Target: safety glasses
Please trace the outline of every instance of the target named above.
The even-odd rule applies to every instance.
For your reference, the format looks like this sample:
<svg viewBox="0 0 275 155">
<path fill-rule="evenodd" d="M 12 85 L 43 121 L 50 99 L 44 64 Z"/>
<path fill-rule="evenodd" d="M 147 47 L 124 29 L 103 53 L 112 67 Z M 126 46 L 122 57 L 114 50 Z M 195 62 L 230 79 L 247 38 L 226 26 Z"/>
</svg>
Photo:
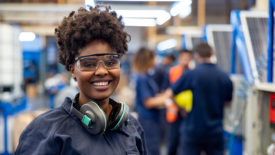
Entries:
<svg viewBox="0 0 275 155">
<path fill-rule="evenodd" d="M 101 54 L 96 54 L 81 56 L 77 57 L 74 62 L 80 71 L 96 71 L 98 68 L 100 63 L 102 63 L 104 67 L 108 70 L 120 68 L 120 59 L 122 56 L 122 54 L 116 53 L 99 53 Z"/>
</svg>

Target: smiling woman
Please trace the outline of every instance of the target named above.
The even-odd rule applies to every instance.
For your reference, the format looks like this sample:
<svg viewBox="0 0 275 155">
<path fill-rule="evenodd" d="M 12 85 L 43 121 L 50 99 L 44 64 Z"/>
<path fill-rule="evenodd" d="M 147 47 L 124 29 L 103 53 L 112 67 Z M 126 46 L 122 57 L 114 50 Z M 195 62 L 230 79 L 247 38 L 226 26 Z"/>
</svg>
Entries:
<svg viewBox="0 0 275 155">
<path fill-rule="evenodd" d="M 120 75 L 120 65 L 118 54 L 116 59 L 114 58 L 110 58 L 110 56 L 115 56 L 110 46 L 106 41 L 100 40 L 94 40 L 86 45 L 81 51 L 77 60 L 70 68 L 72 75 L 76 80 L 78 84 L 80 91 L 79 100 L 79 104 L 82 105 L 92 100 L 96 102 L 106 111 L 107 115 L 109 114 L 111 109 L 108 109 L 109 96 L 113 93 L 117 86 L 119 81 Z M 108 64 L 113 61 L 116 61 L 116 64 L 110 65 Z M 98 62 L 102 62 L 103 60 L 103 65 Z M 92 55 L 100 55 L 98 56 L 90 56 Z M 91 62 L 93 62 L 93 66 Z M 105 67 L 108 66 L 110 67 Z"/>
<path fill-rule="evenodd" d="M 15 154 L 84 154 L 94 154 L 98 155 L 113 154 L 147 154 L 145 147 L 143 130 L 137 120 L 130 115 L 127 105 L 116 101 L 110 98 L 118 85 L 120 77 L 120 58 L 128 49 L 127 43 L 130 37 L 123 29 L 122 18 L 117 16 L 115 12 L 106 7 L 97 6 L 88 10 L 81 8 L 76 12 L 71 12 L 68 17 L 65 17 L 62 22 L 55 31 L 59 52 L 59 60 L 72 75 L 77 82 L 80 92 L 75 96 L 67 97 L 59 108 L 54 109 L 36 118 L 25 130 L 21 135 L 19 144 Z"/>
</svg>

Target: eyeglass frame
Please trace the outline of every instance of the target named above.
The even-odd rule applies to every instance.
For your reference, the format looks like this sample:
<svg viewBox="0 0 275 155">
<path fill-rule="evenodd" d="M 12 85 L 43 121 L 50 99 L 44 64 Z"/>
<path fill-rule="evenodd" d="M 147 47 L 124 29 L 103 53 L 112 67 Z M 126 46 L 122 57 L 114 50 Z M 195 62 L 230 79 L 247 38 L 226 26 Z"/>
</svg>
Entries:
<svg viewBox="0 0 275 155">
<path fill-rule="evenodd" d="M 87 55 L 76 57 L 74 61 L 73 60 L 73 64 L 80 60 L 81 59 L 87 57 L 94 56 L 98 56 L 113 55 L 117 55 L 120 61 L 120 58 L 124 55 L 121 53 L 99 53 L 97 54 L 93 54 Z M 103 60 L 99 60 L 99 62 L 96 68 L 97 71 L 100 61 L 103 61 L 104 68 L 108 69 L 107 68 L 105 65 L 104 61 Z M 78 65 L 76 66 L 80 69 Z"/>
</svg>

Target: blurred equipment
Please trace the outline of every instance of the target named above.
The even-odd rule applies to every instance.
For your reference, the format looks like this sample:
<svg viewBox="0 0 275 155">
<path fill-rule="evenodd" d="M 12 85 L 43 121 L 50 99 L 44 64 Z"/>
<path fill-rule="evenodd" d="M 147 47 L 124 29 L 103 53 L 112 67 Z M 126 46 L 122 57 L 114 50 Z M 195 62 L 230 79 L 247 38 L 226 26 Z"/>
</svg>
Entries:
<svg viewBox="0 0 275 155">
<path fill-rule="evenodd" d="M 271 126 L 272 124 L 275 128 L 275 93 L 271 93 L 273 94 L 270 94 L 270 109 L 269 111 L 270 117 L 269 116 L 270 119 Z"/>
<path fill-rule="evenodd" d="M 192 50 L 196 45 L 202 41 L 202 34 L 201 30 L 192 30 L 188 32 L 186 32 L 181 36 L 182 38 L 182 45 L 183 43 L 182 47 L 186 49 Z"/>
<path fill-rule="evenodd" d="M 0 40 L 0 75 L 1 73 L 0 80 L 0 101 L 6 101 L 10 102 L 14 99 L 16 99 L 22 97 L 23 93 L 21 88 L 22 86 L 23 79 L 22 74 L 22 52 L 21 45 L 19 40 L 20 28 L 15 26 L 13 26 L 6 24 L 0 24 L 0 35 L 1 33 Z"/>
<path fill-rule="evenodd" d="M 41 37 L 37 35 L 35 35 L 35 37 L 30 40 L 26 41 L 21 41 L 23 57 L 23 73 L 24 85 L 26 93 L 29 98 L 35 98 L 37 95 L 37 87 L 38 81 L 42 81 L 41 77 L 45 77 L 45 67 L 42 67 L 42 64 L 44 64 L 44 61 L 40 58 L 43 57 L 43 42 Z"/>
<path fill-rule="evenodd" d="M 271 143 L 271 136 L 274 130 L 270 124 L 270 117 L 272 109 L 270 105 L 271 99 L 275 91 L 275 83 L 266 83 L 268 82 L 272 82 L 272 80 L 267 80 L 267 74 L 274 71 L 272 70 L 267 70 L 267 52 L 270 57 L 270 52 L 267 51 L 267 40 L 268 16 L 267 12 L 251 11 L 232 11 L 231 14 L 231 23 L 233 27 L 233 44 L 232 48 L 236 48 L 241 59 L 245 80 L 247 84 L 246 97 L 247 99 L 245 109 L 245 116 L 244 120 L 245 124 L 244 134 L 245 138 L 244 145 L 244 154 L 255 154 L 260 155 L 265 153 L 267 148 Z M 273 51 L 271 50 L 271 56 L 273 60 Z M 270 18 L 274 18 L 272 13 Z M 274 63 L 273 61 L 271 69 Z"/>
<path fill-rule="evenodd" d="M 3 125 L 0 126 L 2 132 L 0 133 L 1 137 L 0 146 L 0 152 L 6 155 L 10 154 L 11 150 L 11 144 L 9 136 L 10 134 L 8 128 L 10 128 L 9 124 L 10 124 L 8 117 L 20 111 L 26 107 L 27 100 L 23 94 L 22 86 L 23 82 L 23 76 L 22 69 L 23 71 L 22 62 L 22 54 L 21 45 L 19 40 L 20 34 L 21 29 L 17 26 L 13 26 L 6 24 L 0 24 L 0 72 L 0 111 L 3 118 Z"/>
<path fill-rule="evenodd" d="M 233 29 L 231 25 L 223 24 L 209 24 L 204 27 L 204 37 L 207 41 L 212 47 L 216 53 L 217 65 L 221 68 L 226 72 L 228 73 L 232 73 L 232 67 L 231 63 L 235 63 L 230 61 L 232 61 L 233 60 L 228 59 L 232 57 L 231 47 L 232 43 L 232 37 Z M 237 71 L 233 73 L 241 74 L 242 73 L 240 61 L 239 57 L 235 57 L 237 58 L 236 64 L 237 63 L 236 68 L 237 66 Z"/>
<path fill-rule="evenodd" d="M 56 74 L 49 78 L 45 80 L 45 82 L 44 86 L 48 95 L 49 99 L 49 108 L 51 109 L 55 108 L 55 98 L 58 93 L 67 86 L 69 78 L 67 73 L 65 72 L 57 74 Z M 69 95 L 67 96 L 72 98 L 75 96 L 69 96 L 75 93 L 73 92 L 71 93 L 65 94 L 63 95 Z M 66 96 L 62 99 L 62 101 L 59 100 L 60 103 L 57 104 L 60 105 L 63 103 L 65 97 L 68 97 Z"/>
<path fill-rule="evenodd" d="M 241 24 L 244 35 L 246 45 L 249 59 L 253 75 L 255 82 L 267 82 L 267 33 L 268 25 L 267 27 L 268 21 L 267 22 L 268 16 L 269 15 L 265 12 L 259 12 L 253 11 L 255 12 L 249 11 L 242 11 L 241 10 L 240 15 Z"/>
</svg>

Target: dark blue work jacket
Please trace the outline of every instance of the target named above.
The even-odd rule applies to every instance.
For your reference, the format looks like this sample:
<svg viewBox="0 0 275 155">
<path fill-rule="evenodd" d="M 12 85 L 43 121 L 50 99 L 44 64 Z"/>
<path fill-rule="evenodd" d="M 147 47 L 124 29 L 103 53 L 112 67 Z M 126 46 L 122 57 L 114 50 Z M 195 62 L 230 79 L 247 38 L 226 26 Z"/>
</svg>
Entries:
<svg viewBox="0 0 275 155">
<path fill-rule="evenodd" d="M 82 124 L 80 120 L 75 115 L 70 112 L 70 107 L 73 101 L 69 98 L 66 98 L 62 106 L 45 113 L 41 115 L 31 122 L 31 124 L 25 129 L 21 135 L 18 147 L 15 154 L 22 155 L 53 155 L 57 154 L 68 155 L 125 155 L 129 154 L 134 155 L 138 154 L 146 155 L 146 153 L 143 130 L 137 120 L 130 116 L 128 122 L 124 123 L 122 127 L 114 131 L 107 130 L 103 135 L 91 135 L 88 131 Z"/>
</svg>

